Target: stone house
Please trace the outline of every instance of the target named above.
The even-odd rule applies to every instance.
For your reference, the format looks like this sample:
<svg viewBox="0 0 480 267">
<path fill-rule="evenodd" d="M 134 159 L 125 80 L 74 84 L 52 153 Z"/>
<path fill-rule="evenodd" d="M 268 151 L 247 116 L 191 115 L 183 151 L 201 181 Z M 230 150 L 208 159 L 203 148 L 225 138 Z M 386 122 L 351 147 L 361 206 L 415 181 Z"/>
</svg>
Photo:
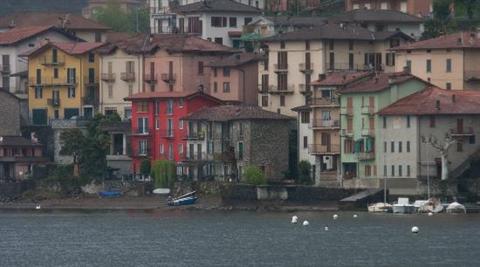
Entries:
<svg viewBox="0 0 480 267">
<path fill-rule="evenodd" d="M 188 127 L 188 135 L 187 146 L 186 159 L 179 164 L 180 171 L 196 180 L 202 179 L 231 180 L 240 181 L 246 167 L 252 165 L 259 167 L 265 174 L 268 180 L 273 181 L 281 180 L 288 169 L 289 155 L 289 134 L 291 118 L 283 115 L 267 111 L 255 106 L 246 106 L 225 105 L 214 107 L 206 108 L 193 113 L 185 117 Z"/>
<path fill-rule="evenodd" d="M 9 92 L 4 90 L 0 90 L 0 126 L 1 124 L 0 131 L 0 136 L 13 136 L 20 135 L 20 129 L 21 121 L 20 112 L 21 108 L 20 101 L 15 95 Z"/>
</svg>

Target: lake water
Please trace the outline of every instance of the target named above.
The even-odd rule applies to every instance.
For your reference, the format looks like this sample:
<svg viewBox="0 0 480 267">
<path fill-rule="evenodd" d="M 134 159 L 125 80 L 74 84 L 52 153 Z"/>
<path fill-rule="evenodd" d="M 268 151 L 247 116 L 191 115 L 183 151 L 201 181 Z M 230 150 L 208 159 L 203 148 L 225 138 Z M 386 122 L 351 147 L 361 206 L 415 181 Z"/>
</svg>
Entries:
<svg viewBox="0 0 480 267">
<path fill-rule="evenodd" d="M 361 212 L 356 220 L 352 218 L 352 213 L 341 213 L 338 220 L 332 221 L 332 213 L 297 213 L 301 220 L 308 219 L 311 226 L 292 225 L 289 220 L 293 214 L 285 213 L 164 211 L 151 213 L 133 212 L 93 213 L 0 213 L 0 266 L 410 266 L 480 266 L 480 215 L 437 215 L 430 217 L 423 215 L 374 215 Z M 414 224 L 420 228 L 420 234 L 413 234 L 409 231 Z M 323 230 L 327 224 L 330 231 Z"/>
</svg>

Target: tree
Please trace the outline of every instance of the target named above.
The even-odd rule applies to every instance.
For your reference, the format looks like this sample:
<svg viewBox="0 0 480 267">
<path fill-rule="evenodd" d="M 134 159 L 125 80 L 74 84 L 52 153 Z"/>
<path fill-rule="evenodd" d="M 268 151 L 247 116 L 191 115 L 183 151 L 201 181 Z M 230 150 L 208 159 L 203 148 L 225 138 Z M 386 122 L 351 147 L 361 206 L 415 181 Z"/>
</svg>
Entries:
<svg viewBox="0 0 480 267">
<path fill-rule="evenodd" d="M 175 163 L 171 161 L 165 160 L 158 160 L 153 163 L 153 165 L 151 171 L 151 175 L 154 179 L 155 187 L 160 188 L 171 188 L 173 185 L 175 181 L 176 177 L 175 167 Z"/>
<path fill-rule="evenodd" d="M 94 19 L 101 23 L 105 24 L 109 27 L 114 31 L 119 32 L 138 32 L 149 33 L 149 25 L 150 21 L 149 12 L 146 8 L 139 8 L 129 12 L 124 11 L 120 6 L 118 2 L 110 0 L 104 8 L 98 8 L 94 14 Z"/>
<path fill-rule="evenodd" d="M 297 182 L 301 184 L 305 184 L 309 185 L 312 184 L 311 173 L 311 166 L 310 162 L 303 160 L 299 162 L 298 171 L 298 175 Z"/>
<path fill-rule="evenodd" d="M 422 142 L 430 144 L 432 147 L 439 151 L 441 158 L 442 169 L 441 176 L 441 180 L 447 180 L 449 175 L 448 160 L 448 150 L 450 146 L 457 142 L 456 141 L 456 140 L 452 138 L 449 134 L 446 134 L 443 144 L 439 142 L 436 137 L 432 136 L 431 135 L 428 139 L 423 136 L 422 137 Z"/>
<path fill-rule="evenodd" d="M 82 149 L 83 149 L 86 143 L 86 139 L 80 129 L 76 128 L 74 129 L 69 129 L 65 131 L 61 134 L 60 138 L 63 143 L 63 145 L 60 151 L 60 155 L 71 155 L 73 158 L 73 166 L 74 164 L 73 173 L 74 178 L 79 176 L 79 157 L 82 153 Z"/>
<path fill-rule="evenodd" d="M 257 185 L 262 185 L 266 184 L 266 178 L 264 174 L 257 166 L 250 165 L 245 168 L 245 171 L 243 175 L 243 176 L 245 180 L 248 184 Z"/>
<path fill-rule="evenodd" d="M 150 161 L 151 160 L 145 159 L 141 162 L 140 169 L 140 173 L 144 176 L 146 176 L 150 174 L 151 172 L 151 165 Z"/>
</svg>

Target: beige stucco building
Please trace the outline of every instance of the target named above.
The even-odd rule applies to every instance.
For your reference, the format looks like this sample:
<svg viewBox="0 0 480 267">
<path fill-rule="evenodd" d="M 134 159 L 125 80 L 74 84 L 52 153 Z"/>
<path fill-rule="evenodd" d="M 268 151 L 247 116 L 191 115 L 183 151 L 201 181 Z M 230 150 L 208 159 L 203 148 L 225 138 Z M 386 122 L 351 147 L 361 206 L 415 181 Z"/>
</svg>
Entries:
<svg viewBox="0 0 480 267">
<path fill-rule="evenodd" d="M 310 30 L 306 30 L 284 33 L 267 39 L 268 49 L 268 60 L 261 62 L 259 68 L 259 78 L 260 83 L 259 105 L 270 111 L 281 113 L 290 116 L 296 116 L 295 112 L 290 109 L 306 104 L 310 96 L 311 86 L 311 81 L 317 79 L 318 75 L 335 70 L 382 70 L 390 73 L 395 70 L 394 52 L 387 50 L 411 40 L 410 37 L 401 32 L 373 32 L 361 27 L 336 24 L 326 24 Z"/>
<path fill-rule="evenodd" d="M 480 82 L 480 68 L 478 65 L 480 58 L 480 37 L 478 33 L 472 32 L 461 32 L 413 43 L 395 48 L 396 56 L 396 67 L 397 71 L 403 70 L 406 66 L 410 70 L 412 74 L 439 87 L 444 89 L 467 90 L 479 88 Z"/>
</svg>

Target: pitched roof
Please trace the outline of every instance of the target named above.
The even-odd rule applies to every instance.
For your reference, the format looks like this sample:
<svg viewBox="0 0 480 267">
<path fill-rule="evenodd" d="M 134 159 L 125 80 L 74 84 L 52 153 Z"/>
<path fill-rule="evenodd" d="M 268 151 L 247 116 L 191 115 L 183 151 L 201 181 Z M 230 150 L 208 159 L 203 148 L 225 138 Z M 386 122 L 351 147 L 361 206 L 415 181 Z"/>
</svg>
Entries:
<svg viewBox="0 0 480 267">
<path fill-rule="evenodd" d="M 260 14 L 261 10 L 257 8 L 247 5 L 231 0 L 206 0 L 180 6 L 176 7 L 174 10 L 175 13 L 190 13 L 213 12 L 224 12 L 245 13 L 253 13 Z"/>
<path fill-rule="evenodd" d="M 89 19 L 87 19 L 81 16 L 73 14 L 53 12 L 20 12 L 12 14 L 6 16 L 0 17 L 0 28 L 28 27 L 31 26 L 56 26 L 60 28 L 65 28 L 71 30 L 96 30 L 105 31 L 109 29 L 109 27 Z M 66 19 L 65 27 L 62 27 L 62 19 Z"/>
<path fill-rule="evenodd" d="M 402 12 L 394 10 L 384 10 L 362 9 L 358 9 L 356 10 L 348 11 L 341 14 L 332 18 L 332 20 L 336 21 L 349 22 L 386 22 L 417 23 L 421 23 L 424 21 L 422 18 L 415 16 Z"/>
<path fill-rule="evenodd" d="M 32 50 L 26 52 L 19 56 L 30 56 L 38 53 L 50 47 L 55 47 L 60 50 L 70 55 L 81 55 L 105 45 L 104 43 L 100 43 L 78 42 L 48 42 L 41 46 Z"/>
<path fill-rule="evenodd" d="M 239 66 L 250 63 L 259 61 L 262 58 L 258 55 L 253 53 L 239 53 L 227 57 L 223 59 L 214 61 L 209 63 L 207 66 L 212 67 L 234 67 Z"/>
<path fill-rule="evenodd" d="M 188 91 L 182 92 L 160 92 L 157 91 L 153 92 L 143 92 L 135 94 L 129 97 L 124 98 L 125 101 L 137 101 L 153 99 L 164 98 L 183 98 L 190 99 L 196 97 L 205 97 L 215 101 L 219 103 L 223 103 L 223 101 L 217 98 L 207 94 L 201 91 L 189 92 Z"/>
<path fill-rule="evenodd" d="M 236 51 L 229 47 L 206 40 L 193 35 L 183 34 L 157 34 L 151 36 L 146 45 L 144 50 L 147 52 L 153 52 L 159 49 L 165 49 L 170 52 L 226 52 L 230 53 Z"/>
<path fill-rule="evenodd" d="M 20 136 L 1 136 L 0 139 L 0 146 L 41 146 L 41 144 L 39 143 L 35 143 L 30 139 Z"/>
<path fill-rule="evenodd" d="M 242 120 L 291 120 L 292 118 L 284 115 L 273 112 L 267 111 L 257 106 L 233 105 L 223 105 L 219 106 L 205 108 L 190 114 L 183 118 L 189 120 L 198 120 L 219 121 Z"/>
<path fill-rule="evenodd" d="M 400 31 L 388 32 L 373 32 L 365 28 L 355 25 L 344 25 L 333 23 L 328 23 L 309 29 L 303 29 L 301 30 L 283 33 L 263 39 L 266 41 L 281 41 L 312 40 L 320 40 L 324 39 L 343 40 L 364 40 L 369 41 L 382 40 L 386 40 L 393 37 L 398 36 L 402 37 L 407 40 L 412 40 L 412 38 Z"/>
<path fill-rule="evenodd" d="M 280 26 L 278 27 L 286 26 L 307 27 L 317 26 L 322 25 L 326 23 L 327 19 L 323 17 L 319 17 L 311 16 L 313 17 L 297 16 L 275 16 L 271 17 L 265 17 L 269 20 L 272 21 L 275 26 Z M 259 20 L 255 21 L 258 22 Z M 254 21 L 253 24 L 255 23 Z"/>
<path fill-rule="evenodd" d="M 74 40 L 80 41 L 80 39 L 64 31 L 53 26 L 32 26 L 30 27 L 17 27 L 5 32 L 0 32 L 0 45 L 4 46 L 9 45 L 13 45 L 20 42 L 49 31 L 55 31 L 60 33 Z"/>
<path fill-rule="evenodd" d="M 460 32 L 447 35 L 443 35 L 439 37 L 415 42 L 396 47 L 391 49 L 396 51 L 401 50 L 407 50 L 430 49 L 451 49 L 458 48 L 456 49 L 471 48 L 480 48 L 480 33 L 470 32 Z"/>
<path fill-rule="evenodd" d="M 373 74 L 373 72 L 365 71 L 333 71 L 335 72 L 331 72 L 327 73 L 323 79 L 315 81 L 311 83 L 312 85 L 323 86 L 342 86 L 350 83 Z"/>
<path fill-rule="evenodd" d="M 447 90 L 441 89 L 437 87 L 431 86 L 426 89 L 403 98 L 384 108 L 378 112 L 381 115 L 453 115 L 460 114 L 467 115 L 480 114 L 480 91 Z"/>
<path fill-rule="evenodd" d="M 339 90 L 339 94 L 360 93 L 379 92 L 384 90 L 390 87 L 391 85 L 400 84 L 413 79 L 420 79 L 410 74 L 402 72 L 396 73 L 380 73 L 358 81 L 351 84 L 346 87 Z"/>
</svg>

